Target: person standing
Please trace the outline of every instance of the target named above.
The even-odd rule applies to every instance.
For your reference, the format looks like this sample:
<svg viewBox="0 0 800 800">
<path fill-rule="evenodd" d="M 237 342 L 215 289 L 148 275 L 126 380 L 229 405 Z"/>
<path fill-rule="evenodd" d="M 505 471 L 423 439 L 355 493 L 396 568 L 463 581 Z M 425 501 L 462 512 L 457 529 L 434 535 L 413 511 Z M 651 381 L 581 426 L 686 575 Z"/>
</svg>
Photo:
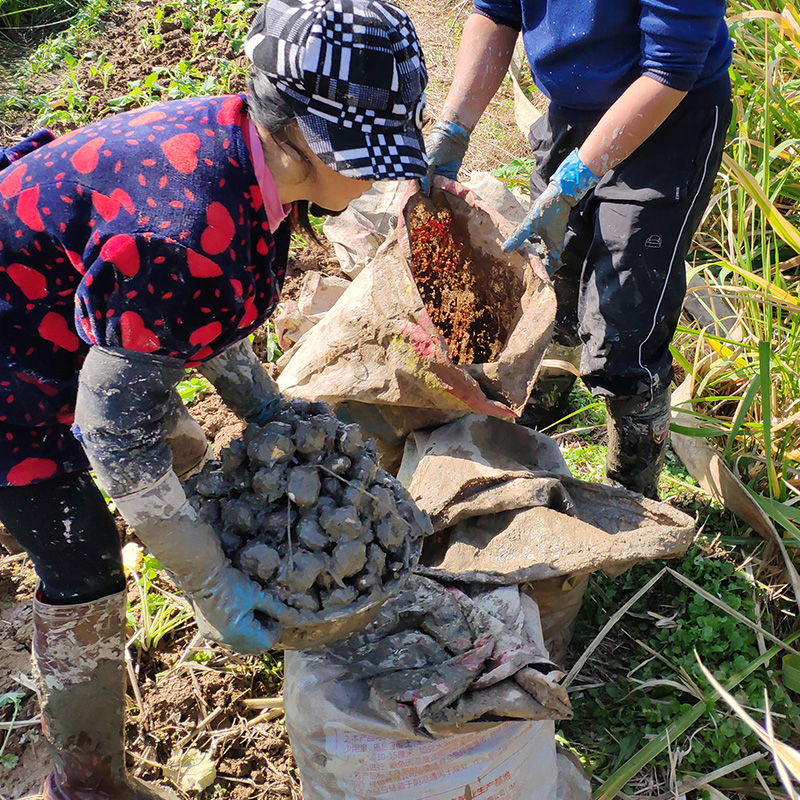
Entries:
<svg viewBox="0 0 800 800">
<path fill-rule="evenodd" d="M 209 449 L 202 431 L 182 404 L 175 389 L 191 365 L 209 378 L 229 407 L 248 423 L 265 423 L 282 404 L 281 396 L 255 355 L 247 338 L 274 310 L 284 278 L 293 224 L 308 225 L 308 203 L 337 212 L 377 181 L 422 178 L 426 169 L 421 124 L 427 75 L 416 32 L 404 11 L 382 0 L 270 0 L 258 11 L 244 47 L 252 65 L 247 94 L 171 101 L 104 119 L 57 139 L 44 131 L 1 153 L 0 186 L 0 520 L 30 556 L 40 581 L 34 601 L 34 661 L 45 732 L 54 761 L 43 791 L 43 800 L 154 800 L 165 795 L 131 777 L 126 770 L 123 737 L 125 701 L 125 583 L 118 532 L 89 468 L 139 537 L 171 574 L 194 606 L 202 633 L 242 653 L 264 652 L 274 643 L 284 608 L 226 560 L 215 535 L 190 506 L 180 482 L 201 465 Z"/>
<path fill-rule="evenodd" d="M 455 178 L 472 131 L 506 74 L 520 30 L 535 84 L 549 98 L 548 112 L 532 125 L 529 136 L 535 162 L 531 180 L 531 208 L 527 218 L 504 246 L 513 250 L 532 237 L 546 246 L 545 264 L 554 281 L 558 303 L 554 346 L 561 361 L 580 361 L 581 378 L 592 393 L 605 398 L 608 414 L 607 481 L 656 499 L 669 428 L 672 361 L 669 349 L 685 295 L 685 258 L 712 192 L 731 115 L 729 69 L 732 46 L 724 18 L 725 0 L 639 0 L 570 2 L 559 0 L 475 0 L 459 46 L 454 78 L 440 118 L 427 141 L 430 168 L 422 187 L 430 192 L 434 173 Z M 533 392 L 547 407 L 532 410 L 546 424 L 555 420 L 575 377 L 566 372 L 545 374 Z"/>
</svg>

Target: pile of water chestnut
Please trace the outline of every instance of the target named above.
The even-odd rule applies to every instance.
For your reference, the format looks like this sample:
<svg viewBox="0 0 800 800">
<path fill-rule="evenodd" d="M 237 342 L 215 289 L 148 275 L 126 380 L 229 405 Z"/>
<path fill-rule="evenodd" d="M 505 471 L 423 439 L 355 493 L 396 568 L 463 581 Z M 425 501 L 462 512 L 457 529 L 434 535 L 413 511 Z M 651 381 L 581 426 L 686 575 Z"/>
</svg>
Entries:
<svg viewBox="0 0 800 800">
<path fill-rule="evenodd" d="M 241 438 L 235 439 L 186 484 L 187 495 L 198 516 L 217 532 L 224 552 L 239 569 L 259 583 L 266 591 L 296 611 L 316 618 L 386 596 L 388 587 L 398 588 L 402 578 L 414 568 L 424 534 L 430 530 L 428 518 L 418 510 L 402 485 L 379 466 L 374 441 L 364 441 L 359 425 L 342 423 L 326 403 L 291 400 L 268 424 L 247 426 Z"/>
</svg>

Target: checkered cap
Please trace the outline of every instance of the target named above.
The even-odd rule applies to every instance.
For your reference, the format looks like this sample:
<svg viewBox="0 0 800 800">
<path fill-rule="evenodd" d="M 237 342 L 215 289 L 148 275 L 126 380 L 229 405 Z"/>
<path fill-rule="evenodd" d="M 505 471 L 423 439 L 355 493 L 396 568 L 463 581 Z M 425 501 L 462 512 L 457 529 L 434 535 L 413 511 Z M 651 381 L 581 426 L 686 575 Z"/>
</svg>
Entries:
<svg viewBox="0 0 800 800">
<path fill-rule="evenodd" d="M 348 177 L 376 180 L 422 177 L 427 171 L 421 130 L 427 80 L 427 73 L 417 33 L 405 12 L 384 0 L 269 0 L 256 15 L 244 46 L 250 61 L 272 81 L 279 93 L 293 105 L 302 132 L 311 148 L 324 163 Z"/>
</svg>

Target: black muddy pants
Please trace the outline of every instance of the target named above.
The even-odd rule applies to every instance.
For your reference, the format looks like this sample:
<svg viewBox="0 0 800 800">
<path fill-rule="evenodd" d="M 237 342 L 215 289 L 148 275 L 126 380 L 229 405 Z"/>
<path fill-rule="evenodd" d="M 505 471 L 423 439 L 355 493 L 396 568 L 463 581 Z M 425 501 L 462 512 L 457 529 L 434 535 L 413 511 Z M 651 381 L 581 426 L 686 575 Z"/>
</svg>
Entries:
<svg viewBox="0 0 800 800">
<path fill-rule="evenodd" d="M 42 585 L 42 599 L 50 605 L 67 605 L 91 601 L 119 592 L 125 587 L 120 538 L 113 518 L 100 491 L 94 484 L 88 470 L 68 474 L 29 485 L 0 487 L 0 521 L 29 555 Z"/>
<path fill-rule="evenodd" d="M 669 345 L 676 328 L 686 288 L 684 260 L 710 198 L 720 162 L 732 107 L 729 101 L 718 105 L 693 107 L 684 101 L 632 155 L 604 176 L 598 185 L 572 211 L 560 269 L 553 278 L 558 301 L 555 341 L 566 346 L 583 345 L 580 375 L 594 394 L 613 398 L 630 397 L 651 398 L 669 387 L 673 374 Z M 529 137 L 536 163 L 531 178 L 531 198 L 538 197 L 563 159 L 584 141 L 597 121 L 570 123 L 549 113 L 532 125 Z"/>
</svg>

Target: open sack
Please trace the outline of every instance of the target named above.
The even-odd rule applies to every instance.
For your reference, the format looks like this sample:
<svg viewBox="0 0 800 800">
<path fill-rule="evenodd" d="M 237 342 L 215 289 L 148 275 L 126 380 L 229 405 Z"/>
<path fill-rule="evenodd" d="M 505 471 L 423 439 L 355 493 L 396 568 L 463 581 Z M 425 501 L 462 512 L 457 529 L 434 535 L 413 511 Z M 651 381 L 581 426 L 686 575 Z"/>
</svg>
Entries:
<svg viewBox="0 0 800 800">
<path fill-rule="evenodd" d="M 410 430 L 442 424 L 472 411 L 511 420 L 525 406 L 556 316 L 553 286 L 536 274 L 541 268 L 531 249 L 505 254 L 499 247 L 515 225 L 458 183 L 443 179 L 429 200 L 411 186 L 403 200 L 395 227 L 373 257 L 326 315 L 282 358 L 279 386 L 286 395 L 324 400 L 341 407 L 375 436 L 383 450 L 397 444 Z M 432 319 L 433 314 L 450 338 L 449 343 Z"/>
</svg>

